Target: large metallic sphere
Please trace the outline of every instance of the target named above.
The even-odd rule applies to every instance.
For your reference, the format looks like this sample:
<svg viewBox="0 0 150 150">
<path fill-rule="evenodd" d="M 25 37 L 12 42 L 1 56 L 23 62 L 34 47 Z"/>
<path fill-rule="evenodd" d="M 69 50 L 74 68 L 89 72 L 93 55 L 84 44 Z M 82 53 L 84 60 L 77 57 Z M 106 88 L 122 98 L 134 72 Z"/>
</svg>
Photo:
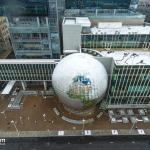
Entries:
<svg viewBox="0 0 150 150">
<path fill-rule="evenodd" d="M 106 91 L 108 82 L 108 78 L 107 73 L 102 63 L 97 60 L 92 56 L 88 54 L 82 53 L 75 53 L 77 54 L 72 54 L 68 56 L 67 56 L 60 61 L 54 70 L 52 77 L 52 81 L 53 87 L 61 102 L 65 105 L 72 109 L 78 110 L 85 109 L 86 109 L 95 105 L 101 100 L 104 95 Z"/>
</svg>

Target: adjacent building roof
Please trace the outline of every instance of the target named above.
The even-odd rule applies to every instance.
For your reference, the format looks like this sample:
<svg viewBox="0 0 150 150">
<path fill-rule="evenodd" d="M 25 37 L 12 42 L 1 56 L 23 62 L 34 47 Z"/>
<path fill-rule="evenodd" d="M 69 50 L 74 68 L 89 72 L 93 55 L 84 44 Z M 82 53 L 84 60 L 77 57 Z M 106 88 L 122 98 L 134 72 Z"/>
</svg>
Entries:
<svg viewBox="0 0 150 150">
<path fill-rule="evenodd" d="M 146 34 L 150 34 L 150 26 L 124 26 L 116 28 L 116 25 L 114 28 L 112 25 L 110 29 L 110 27 L 108 28 L 101 28 L 95 27 L 91 28 L 92 35 L 93 34 L 108 34 L 113 35 L 117 33 L 120 34 L 124 35 L 131 34 L 144 34 L 142 35 Z"/>
<path fill-rule="evenodd" d="M 89 28 L 91 27 L 91 32 L 93 34 L 106 34 L 110 35 L 119 34 L 123 35 L 134 34 L 132 35 L 136 34 L 140 34 L 142 35 L 146 34 L 150 34 L 150 26 L 141 26 L 143 25 L 139 26 L 124 25 L 123 26 L 121 22 L 99 22 L 97 25 L 97 26 L 92 27 L 91 26 L 91 22 L 88 17 L 65 17 L 63 23 L 63 24 L 68 25 L 81 25 L 83 27 L 89 27 Z"/>
<path fill-rule="evenodd" d="M 112 57 L 114 60 L 116 65 L 150 65 L 150 52 L 134 51 L 101 51 L 100 54 L 105 57 Z"/>
<path fill-rule="evenodd" d="M 59 62 L 59 59 L 0 59 L 0 64 L 54 64 Z"/>
<path fill-rule="evenodd" d="M 101 29 L 105 29 L 105 28 L 109 29 L 113 29 L 111 28 L 116 29 L 123 27 L 122 26 L 122 22 L 99 22 L 98 24 L 98 28 Z"/>
<path fill-rule="evenodd" d="M 110 51 L 112 50 L 106 51 L 106 50 L 104 51 L 100 51 L 99 54 L 103 57 L 110 57 L 114 59 L 116 65 L 150 65 L 150 52 L 146 51 L 145 52 L 139 51 Z M 60 60 L 61 59 L 0 59 L 0 64 L 57 64 Z"/>
<path fill-rule="evenodd" d="M 90 27 L 91 25 L 91 23 L 88 17 L 74 17 L 68 18 L 70 17 L 66 18 L 68 17 L 64 18 L 63 24 L 68 25 L 81 25 L 83 27 Z"/>
</svg>

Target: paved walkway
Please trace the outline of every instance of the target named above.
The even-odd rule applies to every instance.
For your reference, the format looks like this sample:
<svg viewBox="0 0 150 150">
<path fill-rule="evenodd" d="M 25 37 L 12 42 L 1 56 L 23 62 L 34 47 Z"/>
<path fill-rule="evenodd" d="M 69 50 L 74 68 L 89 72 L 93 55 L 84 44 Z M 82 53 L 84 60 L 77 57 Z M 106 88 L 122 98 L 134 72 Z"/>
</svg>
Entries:
<svg viewBox="0 0 150 150">
<path fill-rule="evenodd" d="M 49 137 L 66 136 L 89 136 L 87 135 L 85 134 L 87 130 L 86 130 L 84 131 L 84 135 L 82 130 L 64 130 L 66 131 L 61 132 L 63 131 L 21 131 L 17 133 L 18 132 L 11 131 L 13 132 L 8 132 L 0 131 L 0 137 L 4 138 L 13 137 Z M 90 131 L 91 135 L 90 136 L 118 136 L 112 134 L 112 130 L 89 130 L 87 131 Z M 133 129 L 130 133 L 130 130 L 122 129 L 118 129 L 117 132 L 118 130 L 118 135 L 140 135 L 137 130 Z M 146 129 L 144 130 L 145 134 L 143 135 L 150 135 L 150 129 Z"/>
<path fill-rule="evenodd" d="M 10 104 L 11 104 L 10 107 L 7 108 L 10 109 L 14 110 L 12 109 L 16 110 L 20 109 L 23 104 L 24 103 L 21 103 L 23 95 L 24 96 L 32 96 L 43 95 L 50 96 L 54 96 L 54 91 L 53 90 L 45 91 L 38 91 L 40 92 L 34 91 L 26 91 L 22 90 L 20 91 L 19 91 L 18 95 L 15 97 L 13 102 L 10 101 L 9 105 Z"/>
</svg>

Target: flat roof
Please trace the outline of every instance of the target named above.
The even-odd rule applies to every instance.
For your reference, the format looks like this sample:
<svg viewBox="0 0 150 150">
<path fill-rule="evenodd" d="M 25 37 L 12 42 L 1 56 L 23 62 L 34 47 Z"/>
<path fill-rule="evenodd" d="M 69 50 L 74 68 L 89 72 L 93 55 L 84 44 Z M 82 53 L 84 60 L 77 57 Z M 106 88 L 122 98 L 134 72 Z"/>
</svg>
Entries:
<svg viewBox="0 0 150 150">
<path fill-rule="evenodd" d="M 0 59 L 0 64 L 54 64 L 58 63 L 60 59 Z"/>
<path fill-rule="evenodd" d="M 91 22 L 89 18 L 87 17 L 65 17 L 63 23 L 63 24 L 68 25 L 75 25 L 75 24 L 83 26 L 81 27 L 91 27 L 91 34 L 92 33 L 93 34 L 104 34 L 113 35 L 117 33 L 118 34 L 126 35 L 131 34 L 142 34 L 142 35 L 146 34 L 150 34 L 150 26 L 144 26 L 140 25 L 142 26 L 137 25 L 139 26 L 133 25 L 135 26 L 129 25 L 122 25 L 122 22 L 99 22 L 97 26 L 93 26 L 92 28 L 91 25 Z"/>
<path fill-rule="evenodd" d="M 69 25 L 76 24 L 76 19 L 74 18 L 69 18 L 71 19 L 67 18 L 66 18 L 64 22 L 65 24 Z"/>
<path fill-rule="evenodd" d="M 112 57 L 114 60 L 116 65 L 150 65 L 150 52 L 134 51 L 101 51 L 100 54 L 104 57 Z"/>
<path fill-rule="evenodd" d="M 146 51 L 145 52 L 139 51 L 131 51 L 133 50 L 127 51 L 115 51 L 109 50 L 106 50 L 102 51 L 96 51 L 103 57 L 110 57 L 114 59 L 116 65 L 150 65 L 150 52 Z M 61 59 L 0 59 L 0 64 L 57 64 L 60 60 Z M 75 53 L 75 50 L 74 51 Z"/>
<path fill-rule="evenodd" d="M 116 28 L 116 26 L 113 27 L 113 23 L 112 26 L 108 28 L 101 28 L 95 27 L 91 28 L 92 35 L 93 34 L 108 34 L 112 35 L 116 34 L 116 32 L 120 34 L 126 35 L 127 34 L 150 34 L 150 26 L 124 26 Z"/>
<path fill-rule="evenodd" d="M 114 28 L 121 28 L 122 26 L 122 22 L 99 22 L 98 25 L 99 30 L 100 28 L 103 29 L 108 28 L 106 29 L 111 28 L 109 29 Z"/>
<path fill-rule="evenodd" d="M 80 25 L 84 27 L 90 27 L 91 25 L 91 23 L 88 17 L 65 17 L 63 23 L 63 24 L 68 25 L 76 25 L 74 24 Z"/>
</svg>

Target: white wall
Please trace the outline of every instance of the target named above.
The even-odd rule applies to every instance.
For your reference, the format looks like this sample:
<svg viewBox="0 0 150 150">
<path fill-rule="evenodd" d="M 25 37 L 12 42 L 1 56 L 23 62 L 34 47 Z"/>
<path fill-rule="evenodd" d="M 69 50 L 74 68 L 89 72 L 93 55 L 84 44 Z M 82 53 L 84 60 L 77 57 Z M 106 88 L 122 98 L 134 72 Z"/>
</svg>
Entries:
<svg viewBox="0 0 150 150">
<path fill-rule="evenodd" d="M 63 24 L 62 28 L 63 26 L 63 51 L 66 50 L 64 51 L 69 50 L 78 50 L 80 49 L 81 41 L 81 33 L 82 29 L 81 25 L 75 25 L 77 24 L 71 25 L 69 25 Z"/>
</svg>

